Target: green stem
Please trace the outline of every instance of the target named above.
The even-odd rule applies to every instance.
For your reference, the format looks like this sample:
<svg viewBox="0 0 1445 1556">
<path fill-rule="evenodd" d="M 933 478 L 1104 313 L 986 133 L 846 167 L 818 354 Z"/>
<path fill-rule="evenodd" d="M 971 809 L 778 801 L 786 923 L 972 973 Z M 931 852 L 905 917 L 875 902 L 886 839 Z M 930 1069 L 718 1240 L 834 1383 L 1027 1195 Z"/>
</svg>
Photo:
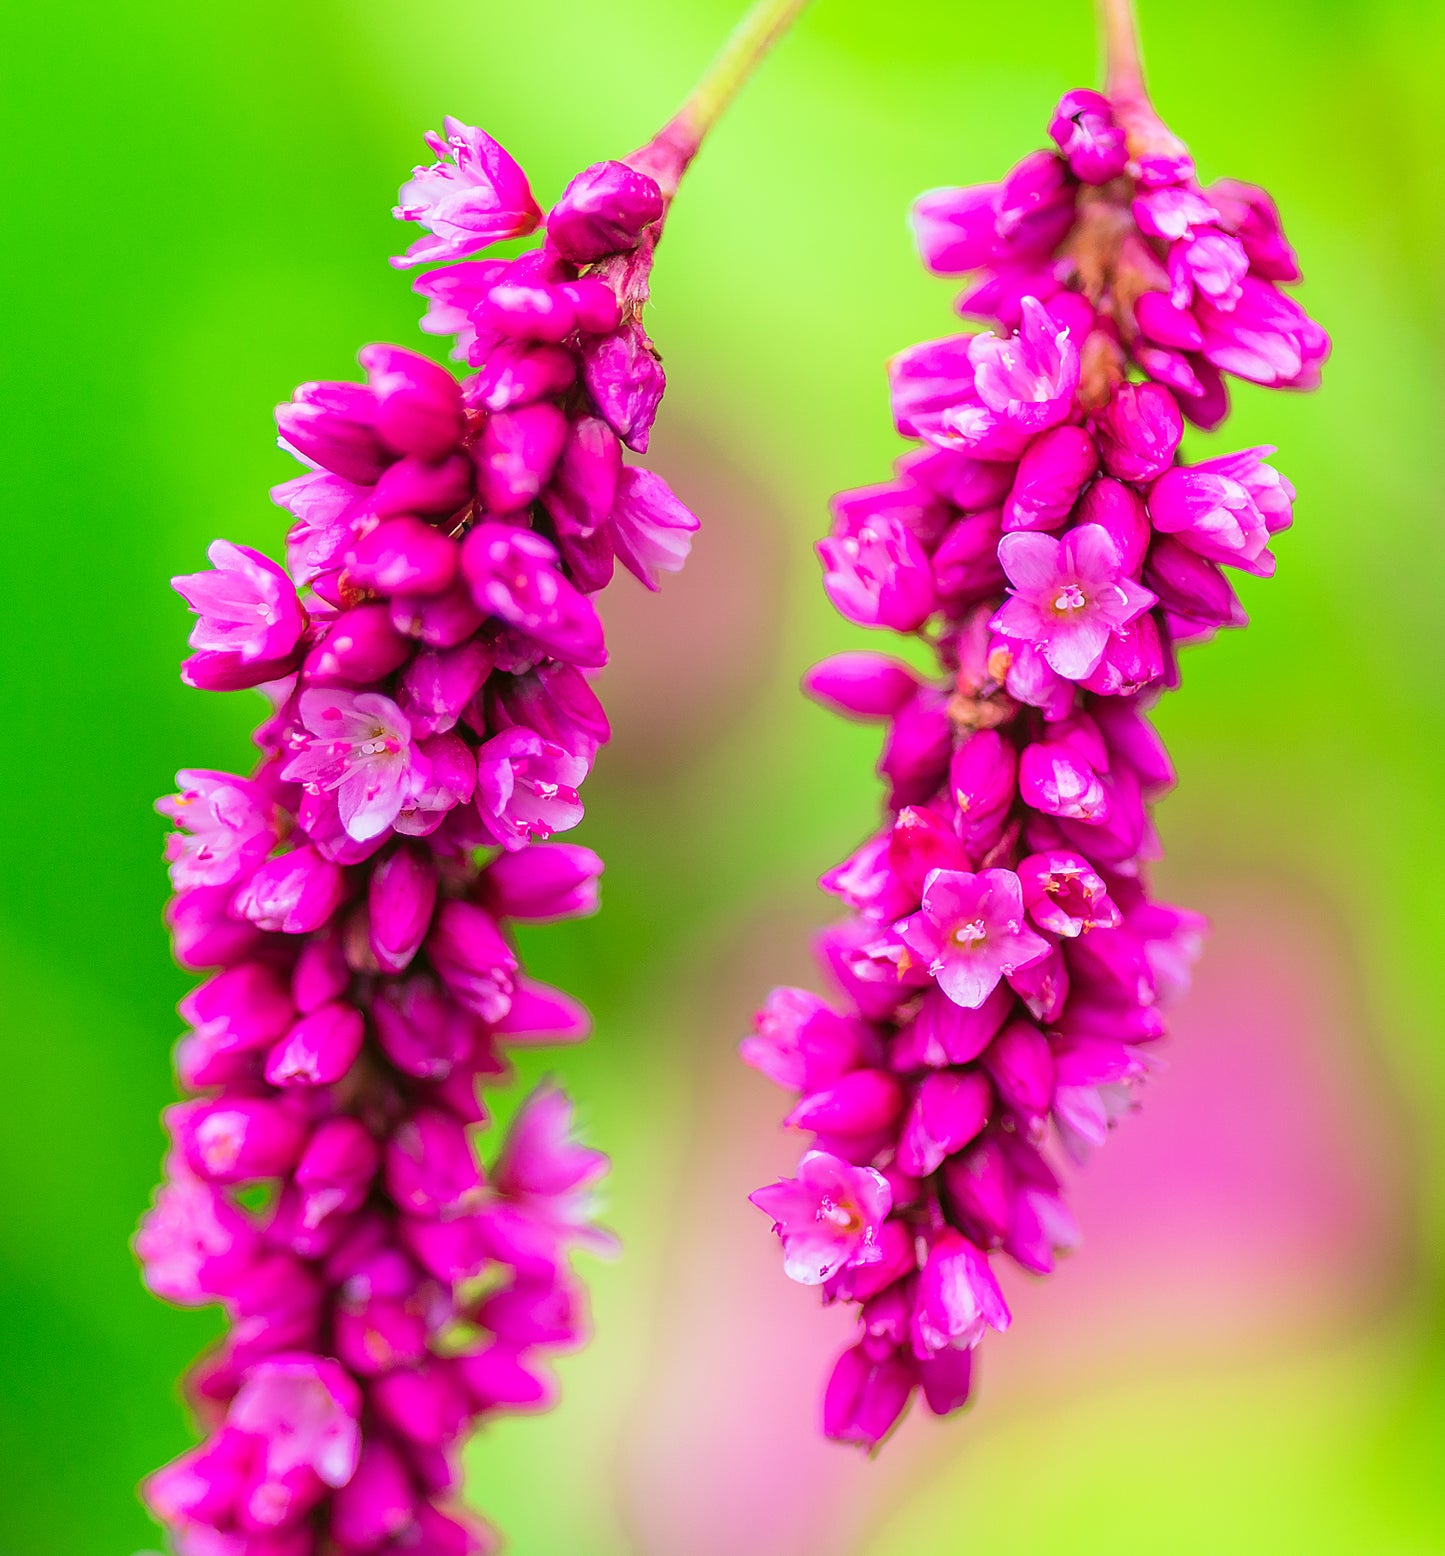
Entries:
<svg viewBox="0 0 1445 1556">
<path fill-rule="evenodd" d="M 721 49 L 674 120 L 675 124 L 686 125 L 698 145 L 733 100 L 769 51 L 784 35 L 804 10 L 810 0 L 757 0 Z"/>
<path fill-rule="evenodd" d="M 1100 35 L 1104 53 L 1106 94 L 1116 101 L 1147 102 L 1137 24 L 1132 0 L 1098 0 L 1097 5 Z"/>
<path fill-rule="evenodd" d="M 680 176 L 700 148 L 702 141 L 741 90 L 768 52 L 785 34 L 806 7 L 810 0 L 756 0 L 722 47 L 676 115 L 642 151 L 627 160 L 656 177 L 668 196 L 675 192 Z"/>
</svg>

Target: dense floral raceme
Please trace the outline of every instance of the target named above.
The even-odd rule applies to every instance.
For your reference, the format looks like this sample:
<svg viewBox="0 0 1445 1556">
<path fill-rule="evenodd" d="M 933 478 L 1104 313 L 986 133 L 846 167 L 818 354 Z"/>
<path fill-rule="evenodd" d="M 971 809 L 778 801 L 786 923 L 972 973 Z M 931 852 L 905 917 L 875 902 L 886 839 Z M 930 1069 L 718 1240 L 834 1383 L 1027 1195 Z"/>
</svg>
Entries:
<svg viewBox="0 0 1445 1556">
<path fill-rule="evenodd" d="M 805 687 L 829 708 L 886 726 L 880 770 L 890 789 L 884 826 L 821 882 L 851 913 L 819 939 L 820 962 L 842 997 L 831 1003 L 797 988 L 774 990 L 742 1050 L 745 1060 L 798 1098 L 786 1123 L 815 1137 L 797 1175 L 752 1196 L 776 1224 L 790 1277 L 860 1309 L 859 1336 L 837 1363 L 823 1401 L 828 1436 L 876 1447 L 921 1388 L 929 1410 L 946 1415 L 969 1398 L 974 1347 L 1010 1321 L 995 1269 L 1001 1258 L 1041 1275 L 1078 1239 L 1061 1187 L 1062 1160 L 1082 1161 L 1133 1103 L 1201 939 L 1202 920 L 1150 897 L 1145 871 L 1159 851 L 1148 808 L 1174 778 L 1145 712 L 1177 680 L 1176 649 L 1245 619 L 1224 568 L 1269 576 L 1271 538 L 1290 524 L 1293 490 L 1259 448 L 1189 464 L 1179 455 L 1185 420 L 1213 428 L 1226 413 L 1225 373 L 1273 386 L 1313 387 L 1328 338 L 1277 285 L 1299 275 L 1268 196 L 1242 183 L 1199 188 L 1187 153 L 1138 97 L 1115 103 L 1086 90 L 1065 97 L 1049 129 L 1057 148 L 1027 156 L 999 185 L 931 191 L 916 204 L 915 229 L 926 265 L 940 274 L 972 274 L 959 311 L 994 317 L 999 332 L 958 335 L 904 351 L 890 366 L 897 430 L 916 441 L 888 483 L 837 497 L 832 535 L 819 544 L 829 599 L 850 622 L 917 636 L 937 658 L 931 675 L 875 652 L 846 652 L 813 668 Z"/>
<path fill-rule="evenodd" d="M 170 1109 L 167 1175 L 135 1241 L 151 1289 L 175 1303 L 224 1305 L 230 1329 L 187 1380 L 207 1440 L 149 1479 L 144 1495 L 184 1556 L 454 1556 L 491 1549 L 491 1535 L 453 1504 L 459 1443 L 475 1422 L 551 1401 L 550 1355 L 581 1343 L 588 1321 L 569 1253 L 611 1241 L 591 1223 L 591 1193 L 607 1159 L 571 1138 L 571 1102 L 550 1084 L 527 1098 L 484 1172 L 472 1136 L 488 1120 L 479 1089 L 507 1078 L 509 1047 L 582 1039 L 588 1016 L 569 996 L 526 977 L 508 926 L 592 912 L 602 863 L 590 849 L 549 840 L 581 819 L 580 787 L 610 728 L 588 678 L 607 658 L 594 598 L 619 562 L 649 587 L 684 561 L 696 522 L 655 474 L 624 462 L 623 449 L 645 450 L 664 378 L 639 318 L 668 196 L 666 155 L 599 164 L 578 175 L 546 217 L 543 244 L 511 260 L 470 257 L 543 221 L 520 167 L 486 134 L 449 120 L 437 156 L 404 187 L 397 215 L 426 229 L 401 263 L 460 260 L 420 276 L 430 330 L 455 334 L 467 377 L 391 345 L 362 351 L 366 383 L 307 383 L 277 413 L 283 443 L 308 469 L 272 494 L 292 516 L 285 568 L 247 547 L 216 541 L 209 570 L 174 581 L 197 616 L 183 679 L 203 689 L 262 688 L 274 709 L 255 735 L 262 755 L 249 776 L 190 769 L 159 809 L 172 820 L 170 928 L 180 963 L 208 977 L 184 999 L 177 1071 L 191 1098 Z"/>
</svg>

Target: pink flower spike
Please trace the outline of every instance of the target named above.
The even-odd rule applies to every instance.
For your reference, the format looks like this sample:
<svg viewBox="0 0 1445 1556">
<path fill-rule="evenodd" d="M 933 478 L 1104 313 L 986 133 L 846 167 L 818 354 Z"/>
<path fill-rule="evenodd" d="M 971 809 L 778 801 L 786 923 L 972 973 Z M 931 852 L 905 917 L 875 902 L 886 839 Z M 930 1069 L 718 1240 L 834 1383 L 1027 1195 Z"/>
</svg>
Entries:
<svg viewBox="0 0 1445 1556">
<path fill-rule="evenodd" d="M 1011 596 L 992 618 L 991 626 L 1006 637 L 1022 640 L 1040 651 L 1051 669 L 1070 680 L 1083 680 L 1098 666 L 1112 633 L 1128 625 L 1156 602 L 1153 594 L 1124 573 L 1115 543 L 1102 526 L 1085 523 L 1059 539 L 1049 534 L 1020 532 L 1004 535 L 999 546 L 999 557 L 1014 587 Z"/>
<path fill-rule="evenodd" d="M 1011 870 L 991 869 L 976 873 L 938 868 L 928 875 L 924 888 L 921 911 L 900 922 L 898 931 L 908 948 L 920 958 L 948 998 L 963 1008 L 975 1009 L 982 1005 L 1004 976 L 1035 963 L 1049 953 L 1049 943 L 1026 926 L 1020 878 Z"/>
<path fill-rule="evenodd" d="M 297 707 L 310 738 L 308 745 L 283 769 L 283 777 L 316 790 L 336 790 L 342 824 L 350 836 L 362 842 L 378 836 L 392 825 L 410 795 L 414 777 L 410 720 L 392 700 L 378 692 L 354 692 L 340 688 L 315 688 L 302 693 Z"/>
<path fill-rule="evenodd" d="M 804 1285 L 820 1285 L 843 1267 L 877 1262 L 882 1256 L 878 1241 L 882 1224 L 892 1206 L 892 1193 L 885 1178 L 873 1168 L 852 1166 L 827 1152 L 814 1150 L 801 1157 L 798 1179 L 785 1179 L 753 1193 L 749 1199 L 772 1218 L 784 1247 L 786 1275 Z"/>
<path fill-rule="evenodd" d="M 411 179 L 402 186 L 394 213 L 398 220 L 417 222 L 430 232 L 392 262 L 399 269 L 422 263 L 464 258 L 502 240 L 532 233 L 542 217 L 521 167 L 494 139 L 448 115 L 444 120 L 445 140 L 431 132 L 425 138 L 439 160 L 429 166 L 417 166 Z"/>
</svg>

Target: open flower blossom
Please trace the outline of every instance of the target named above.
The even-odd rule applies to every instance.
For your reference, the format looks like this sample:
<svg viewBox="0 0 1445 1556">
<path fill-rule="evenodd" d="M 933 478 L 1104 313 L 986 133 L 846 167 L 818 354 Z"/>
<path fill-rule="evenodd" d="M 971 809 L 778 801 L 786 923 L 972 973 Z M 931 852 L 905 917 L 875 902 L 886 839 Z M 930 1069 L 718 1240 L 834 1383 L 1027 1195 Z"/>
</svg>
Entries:
<svg viewBox="0 0 1445 1556">
<path fill-rule="evenodd" d="M 1022 891 L 1018 877 L 1010 870 L 990 869 L 975 875 L 966 871 L 935 869 L 923 881 L 920 912 L 898 923 L 898 933 L 906 945 L 926 964 L 928 972 L 949 999 L 966 1009 L 978 1009 L 1003 979 L 1048 956 L 1050 944 L 1028 927 L 1024 917 Z"/>
<path fill-rule="evenodd" d="M 654 244 L 679 168 L 677 147 L 584 172 L 553 211 L 540 246 L 512 260 L 467 258 L 416 283 L 464 342 L 465 378 L 398 346 L 363 350 L 364 383 L 308 383 L 276 413 L 283 444 L 309 468 L 273 493 L 292 518 L 285 569 L 249 548 L 215 542 L 209 571 L 174 580 L 197 617 L 184 679 L 214 689 L 260 686 L 271 703 L 250 775 L 184 769 L 159 809 L 176 824 L 165 848 L 175 892 L 168 914 L 178 961 L 205 979 L 184 1001 L 176 1070 L 190 1098 L 169 1110 L 166 1178 L 134 1241 L 149 1285 L 168 1301 L 223 1306 L 229 1330 L 186 1380 L 207 1440 L 149 1478 L 143 1494 L 184 1556 L 464 1556 L 494 1549 L 491 1534 L 458 1503 L 460 1449 L 474 1423 L 555 1400 L 550 1358 L 587 1338 L 586 1298 L 569 1267 L 577 1248 L 610 1254 L 615 1241 L 594 1223 L 606 1156 L 575 1141 L 570 1098 L 549 1082 L 524 1101 L 485 1169 L 474 1136 L 488 1118 L 479 1088 L 508 1080 L 510 1047 L 580 1041 L 590 1028 L 582 1006 L 525 974 L 512 926 L 594 912 L 602 863 L 590 849 L 550 840 L 582 820 L 579 789 L 610 729 L 588 677 L 607 660 L 595 598 L 619 560 L 649 587 L 683 563 L 697 523 L 658 475 L 624 464 L 623 445 L 644 448 L 663 380 L 640 324 Z M 483 132 L 448 118 L 438 157 L 403 188 L 398 215 L 425 228 L 405 263 L 459 258 L 537 229 L 543 219 L 519 165 Z"/>
<path fill-rule="evenodd" d="M 1291 522 L 1293 490 L 1258 448 L 1191 463 L 1180 453 L 1186 422 L 1213 428 L 1227 412 L 1226 373 L 1277 386 L 1313 387 L 1329 342 L 1281 285 L 1299 274 L 1267 195 L 1231 181 L 1200 189 L 1187 153 L 1131 87 L 1065 95 L 1049 127 L 1056 150 L 1033 152 L 999 184 L 926 193 L 914 209 L 915 236 L 930 270 L 971 276 L 959 310 L 993 319 L 995 329 L 934 340 L 898 353 L 889 366 L 894 423 L 914 445 L 888 482 L 835 497 L 833 534 L 818 545 L 828 597 L 850 623 L 916 635 L 935 663 L 931 675 L 879 652 L 842 652 L 807 673 L 808 693 L 842 715 L 883 726 L 884 822 L 820 883 L 849 910 L 816 944 L 833 996 L 775 989 L 742 1046 L 743 1060 L 796 1098 L 784 1122 L 812 1137 L 797 1175 L 752 1195 L 783 1239 L 785 1274 L 859 1310 L 857 1339 L 838 1359 L 823 1399 L 825 1433 L 874 1450 L 918 1395 L 940 1416 L 969 1400 L 980 1342 L 1011 1322 L 996 1271 L 1005 1262 L 1042 1276 L 1080 1240 L 1063 1192 L 1066 1164 L 1083 1161 L 1133 1107 L 1201 939 L 1202 919 L 1151 897 L 1147 866 L 1160 854 L 1150 805 L 1173 784 L 1173 770 L 1146 712 L 1178 678 L 1178 648 L 1245 621 L 1226 569 L 1270 575 L 1270 541 Z"/>
<path fill-rule="evenodd" d="M 1010 597 L 990 622 L 1002 636 L 1030 644 L 1057 674 L 1073 681 L 1083 680 L 1098 667 L 1110 639 L 1155 603 L 1155 596 L 1127 576 L 1117 547 L 1104 526 L 1083 523 L 1060 539 L 1048 534 L 1017 532 L 1002 537 L 997 554 L 1012 586 Z"/>
<path fill-rule="evenodd" d="M 893 1197 L 886 1179 L 871 1167 L 856 1167 L 824 1151 L 811 1151 L 802 1158 L 797 1179 L 781 1181 L 750 1196 L 752 1202 L 772 1217 L 785 1250 L 785 1270 L 791 1279 L 816 1286 L 842 1269 L 877 1263 L 883 1257 L 878 1238 Z"/>
</svg>

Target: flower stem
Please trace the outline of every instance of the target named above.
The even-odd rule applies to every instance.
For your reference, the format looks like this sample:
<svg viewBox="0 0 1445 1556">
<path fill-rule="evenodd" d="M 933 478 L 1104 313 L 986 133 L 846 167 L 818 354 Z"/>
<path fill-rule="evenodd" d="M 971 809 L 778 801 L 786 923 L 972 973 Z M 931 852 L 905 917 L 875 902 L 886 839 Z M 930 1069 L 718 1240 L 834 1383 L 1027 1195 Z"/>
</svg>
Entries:
<svg viewBox="0 0 1445 1556">
<path fill-rule="evenodd" d="M 1105 63 L 1105 92 L 1114 101 L 1147 101 L 1133 0 L 1097 0 L 1099 28 Z"/>
<path fill-rule="evenodd" d="M 810 0 L 756 0 L 722 47 L 676 115 L 643 150 L 628 159 L 632 165 L 655 176 L 669 198 L 675 191 L 679 180 L 709 132 L 767 54 L 798 18 Z"/>
</svg>

